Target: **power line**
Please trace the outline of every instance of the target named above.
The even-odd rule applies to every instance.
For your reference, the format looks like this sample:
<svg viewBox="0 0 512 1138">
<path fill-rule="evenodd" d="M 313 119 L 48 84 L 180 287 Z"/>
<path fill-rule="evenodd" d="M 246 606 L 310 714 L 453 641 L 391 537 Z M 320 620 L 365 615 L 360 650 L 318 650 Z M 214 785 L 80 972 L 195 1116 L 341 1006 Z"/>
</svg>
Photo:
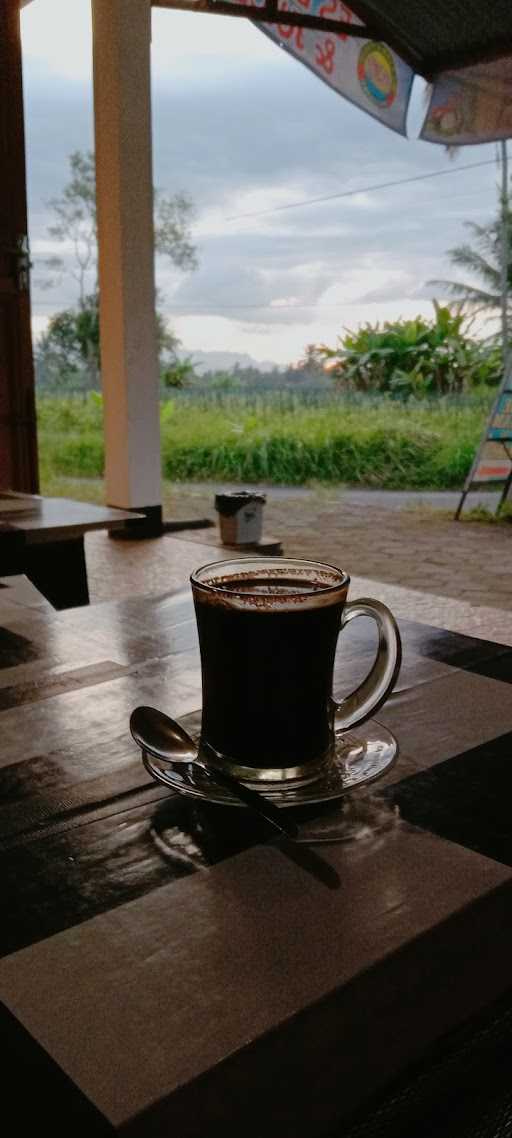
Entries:
<svg viewBox="0 0 512 1138">
<path fill-rule="evenodd" d="M 301 309 L 330 309 L 337 310 L 343 302 L 333 305 L 316 305 L 314 302 L 302 304 L 278 304 L 280 305 L 247 303 L 243 304 L 216 304 L 213 300 L 194 309 L 190 306 L 180 305 L 170 305 L 169 310 L 174 311 L 183 310 L 193 315 L 204 314 L 205 308 L 225 311 L 244 310 L 260 310 L 271 311 L 278 313 L 286 310 Z"/>
<path fill-rule="evenodd" d="M 253 303 L 239 304 L 218 304 L 212 300 L 197 308 L 185 305 L 168 305 L 168 310 L 177 312 L 182 310 L 191 315 L 205 315 L 205 309 L 216 309 L 209 314 L 214 315 L 220 310 L 224 311 L 247 310 L 260 310 L 271 311 L 277 314 L 283 311 L 296 310 L 337 310 L 343 305 L 351 302 L 341 300 L 335 304 L 300 303 L 296 304 L 257 304 Z M 356 303 L 363 303 L 364 298 Z"/>
<path fill-rule="evenodd" d="M 267 303 L 261 304 L 250 303 L 240 304 L 219 304 L 213 299 L 199 304 L 196 300 L 190 305 L 176 305 L 170 304 L 166 306 L 166 311 L 181 312 L 192 315 L 216 315 L 218 311 L 258 310 L 263 311 L 271 311 L 277 314 L 284 311 L 297 310 L 327 310 L 338 311 L 340 307 L 349 302 L 341 300 L 335 304 L 318 304 L 314 302 L 293 304 L 271 304 Z M 42 303 L 36 307 L 55 307 Z M 37 316 L 38 312 L 32 315 Z"/>
<path fill-rule="evenodd" d="M 247 218 L 259 217 L 268 214 L 295 208 L 300 208 L 314 204 L 318 204 L 337 199 L 354 196 L 358 194 L 381 190 L 437 177 L 450 175 L 463 171 L 496 164 L 495 159 L 490 159 L 455 167 L 445 170 L 431 172 L 378 184 L 370 185 L 351 190 L 341 191 L 336 193 L 267 208 L 267 209 L 227 217 L 225 220 L 230 222 Z"/>
<path fill-rule="evenodd" d="M 497 165 L 494 158 L 451 168 L 446 170 L 436 171 L 346 191 L 293 203 L 282 205 L 251 213 L 232 216 L 224 220 L 229 221 L 253 217 L 341 198 L 425 180 L 491 165 Z M 202 302 L 195 301 L 190 305 L 168 305 L 170 311 L 183 311 L 192 315 L 204 314 L 205 309 L 213 308 L 217 311 L 253 310 L 278 312 L 293 310 L 338 310 L 343 300 L 334 305 L 318 305 L 314 303 L 298 304 L 221 304 L 209 300 Z M 55 308 L 55 304 L 49 301 L 39 301 L 37 307 Z"/>
</svg>

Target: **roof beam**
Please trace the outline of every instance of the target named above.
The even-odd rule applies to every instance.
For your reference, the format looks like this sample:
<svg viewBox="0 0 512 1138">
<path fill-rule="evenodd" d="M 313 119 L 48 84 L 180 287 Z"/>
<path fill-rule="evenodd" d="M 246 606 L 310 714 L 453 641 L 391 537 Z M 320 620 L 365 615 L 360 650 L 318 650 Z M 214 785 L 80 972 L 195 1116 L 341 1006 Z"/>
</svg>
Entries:
<svg viewBox="0 0 512 1138">
<path fill-rule="evenodd" d="M 512 35 L 499 41 L 499 45 L 495 43 L 483 49 L 480 45 L 460 52 L 444 52 L 435 57 L 425 58 L 424 63 L 425 69 L 433 76 L 448 71 L 460 70 L 471 66 L 493 62 L 512 55 Z"/>
<path fill-rule="evenodd" d="M 375 10 L 375 3 L 370 0 L 350 0 L 350 6 L 354 13 L 377 32 L 377 36 L 389 45 L 406 62 L 419 74 L 429 81 L 433 80 L 438 74 L 447 70 L 456 70 L 479 63 L 489 62 L 512 54 L 512 35 L 503 38 L 486 48 L 482 47 L 481 43 L 475 43 L 472 48 L 465 50 L 441 52 L 435 55 L 426 56 L 410 41 L 404 35 L 403 28 L 397 26 L 388 7 L 384 15 Z"/>
<path fill-rule="evenodd" d="M 263 8 L 239 3 L 231 3 L 227 0 L 152 0 L 153 7 L 220 15 L 243 18 L 255 23 L 275 23 L 285 26 L 294 26 L 307 28 L 364 39 L 381 38 L 375 26 L 356 25 L 340 20 L 336 20 L 283 10 L 277 8 L 277 0 L 268 0 Z"/>
<path fill-rule="evenodd" d="M 426 78 L 429 78 L 424 67 L 424 62 L 416 47 L 403 36 L 403 30 L 397 30 L 389 19 L 374 11 L 374 5 L 363 0 L 350 0 L 350 7 L 356 16 L 360 18 L 371 31 L 367 38 L 381 40 L 391 48 L 416 72 Z"/>
</svg>

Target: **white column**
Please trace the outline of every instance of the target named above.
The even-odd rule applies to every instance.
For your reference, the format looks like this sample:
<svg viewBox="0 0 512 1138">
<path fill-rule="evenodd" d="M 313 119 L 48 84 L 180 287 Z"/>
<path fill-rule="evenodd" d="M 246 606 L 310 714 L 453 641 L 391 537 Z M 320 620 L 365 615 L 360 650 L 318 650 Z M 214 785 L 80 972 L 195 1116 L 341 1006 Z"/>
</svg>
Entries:
<svg viewBox="0 0 512 1138">
<path fill-rule="evenodd" d="M 155 314 L 150 74 L 151 0 L 92 0 L 95 139 L 99 256 L 101 363 L 104 398 L 106 462 L 106 499 L 109 505 L 126 508 L 159 507 L 161 498 L 158 359 Z"/>
</svg>

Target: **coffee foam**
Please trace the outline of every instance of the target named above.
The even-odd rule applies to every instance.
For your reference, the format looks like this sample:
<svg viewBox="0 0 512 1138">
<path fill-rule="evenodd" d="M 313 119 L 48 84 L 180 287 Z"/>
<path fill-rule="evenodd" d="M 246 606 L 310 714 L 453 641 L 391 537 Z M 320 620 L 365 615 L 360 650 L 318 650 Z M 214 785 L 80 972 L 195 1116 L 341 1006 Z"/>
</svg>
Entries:
<svg viewBox="0 0 512 1138">
<path fill-rule="evenodd" d="M 192 585 L 195 599 L 199 602 L 231 609 L 268 613 L 320 608 L 342 602 L 346 599 L 349 581 L 345 578 L 341 579 L 335 570 L 320 566 L 302 568 L 289 566 L 255 569 L 229 574 L 215 573 L 199 582 L 193 581 Z M 280 589 L 279 577 L 283 581 Z"/>
</svg>

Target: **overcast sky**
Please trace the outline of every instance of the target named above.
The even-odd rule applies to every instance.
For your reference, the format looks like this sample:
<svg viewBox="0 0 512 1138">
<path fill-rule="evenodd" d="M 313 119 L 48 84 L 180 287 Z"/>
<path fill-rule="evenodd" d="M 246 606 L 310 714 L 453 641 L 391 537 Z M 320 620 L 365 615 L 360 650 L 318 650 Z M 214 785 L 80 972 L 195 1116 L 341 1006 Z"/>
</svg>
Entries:
<svg viewBox="0 0 512 1138">
<path fill-rule="evenodd" d="M 429 278 L 453 275 L 445 252 L 464 237 L 464 220 L 487 221 L 495 211 L 497 173 L 494 164 L 463 172 L 461 165 L 495 159 L 494 146 L 466 147 L 452 160 L 442 147 L 401 138 L 340 97 L 245 20 L 154 9 L 152 57 L 154 184 L 165 191 L 187 190 L 195 204 L 194 237 L 201 267 L 185 276 L 157 263 L 157 281 L 166 315 L 187 349 L 245 351 L 257 359 L 287 363 L 299 358 L 307 342 L 335 343 L 337 334 L 360 323 L 431 312 Z M 22 12 L 29 196 L 29 224 L 33 257 L 33 310 L 36 335 L 53 312 L 74 301 L 76 290 L 70 277 L 50 291 L 41 287 L 38 259 L 60 250 L 48 236 L 49 200 L 59 194 L 68 177 L 68 155 L 75 149 L 93 149 L 90 10 L 88 0 L 33 0 Z M 354 197 L 245 217 L 275 207 L 353 189 L 363 190 Z M 452 171 L 446 176 L 385 190 L 368 189 L 380 183 L 439 170 Z"/>
</svg>

